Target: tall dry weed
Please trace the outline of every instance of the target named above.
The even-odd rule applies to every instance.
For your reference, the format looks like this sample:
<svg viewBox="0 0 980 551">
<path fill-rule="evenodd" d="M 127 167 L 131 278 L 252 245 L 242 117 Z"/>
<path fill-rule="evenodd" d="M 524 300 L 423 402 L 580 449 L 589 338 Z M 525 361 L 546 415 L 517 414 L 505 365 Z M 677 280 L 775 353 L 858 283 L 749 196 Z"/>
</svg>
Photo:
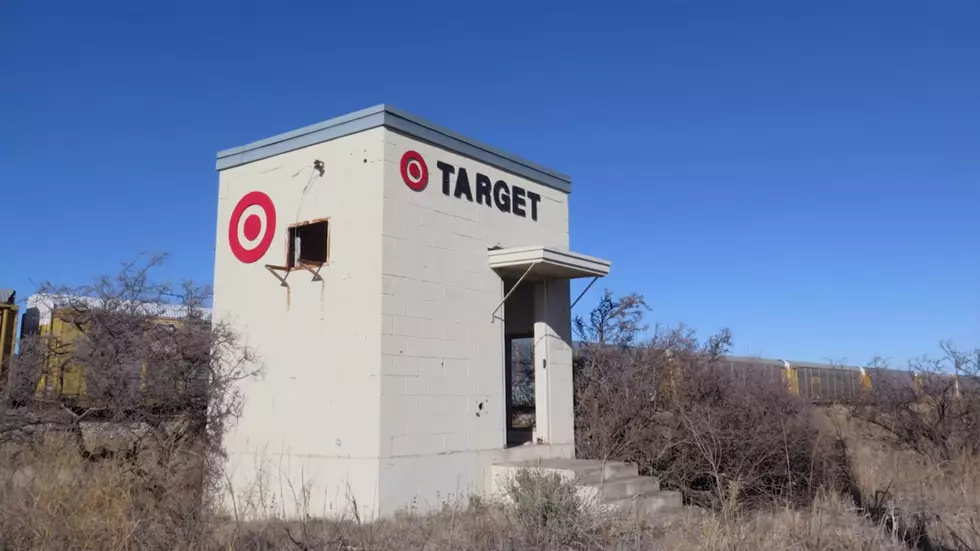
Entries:
<svg viewBox="0 0 980 551">
<path fill-rule="evenodd" d="M 662 548 L 682 551 L 782 550 L 795 549 L 814 551 L 859 551 L 875 550 L 892 551 L 907 550 L 904 544 L 861 517 L 851 503 L 835 494 L 819 495 L 807 509 L 780 508 L 775 510 L 743 513 L 733 517 L 715 514 L 691 514 L 668 526 Z"/>
<path fill-rule="evenodd" d="M 49 434 L 28 445 L 5 445 L 0 450 L 0 540 L 4 549 L 57 550 L 112 549 L 195 549 L 205 536 L 206 519 L 201 513 L 200 495 L 181 482 L 197 478 L 180 464 L 167 471 L 134 468 L 133 462 L 119 460 L 91 461 L 78 454 L 72 442 L 60 434 Z M 162 469 L 156 460 L 141 463 Z"/>
<path fill-rule="evenodd" d="M 876 426 L 853 417 L 847 417 L 837 414 L 836 421 L 847 444 L 852 473 L 856 484 L 867 502 L 880 503 L 902 518 L 922 520 L 933 544 L 951 549 L 980 550 L 980 457 L 961 453 L 948 460 L 937 459 L 906 446 Z"/>
<path fill-rule="evenodd" d="M 146 473 L 134 472 L 130 463 L 110 461 L 91 462 L 83 459 L 67 440 L 51 434 L 43 442 L 0 449 L 0 549 L 64 550 L 101 549 L 249 550 L 348 549 L 432 550 L 455 549 L 491 550 L 640 549 L 740 550 L 797 549 L 815 550 L 902 549 L 902 545 L 864 517 L 848 501 L 833 494 L 822 494 L 807 508 L 748 511 L 733 506 L 723 514 L 711 512 L 688 513 L 669 519 L 595 513 L 576 502 L 570 489 L 553 480 L 523 479 L 515 490 L 518 502 L 509 504 L 478 499 L 449 503 L 436 512 L 423 514 L 409 509 L 390 518 L 370 523 L 351 517 L 329 520 L 286 521 L 271 513 L 263 521 L 241 522 L 216 516 L 206 508 L 201 516 L 187 516 L 187 497 L 174 485 L 171 493 L 147 485 Z M 919 471 L 922 477 L 906 481 L 918 494 L 927 503 L 945 505 L 943 518 L 962 538 L 972 521 L 968 507 L 976 505 L 977 464 L 964 462 L 942 471 Z M 870 479 L 861 484 L 887 484 L 885 479 Z M 179 472 L 157 474 L 179 477 Z M 933 495 L 925 490 L 932 484 Z"/>
</svg>

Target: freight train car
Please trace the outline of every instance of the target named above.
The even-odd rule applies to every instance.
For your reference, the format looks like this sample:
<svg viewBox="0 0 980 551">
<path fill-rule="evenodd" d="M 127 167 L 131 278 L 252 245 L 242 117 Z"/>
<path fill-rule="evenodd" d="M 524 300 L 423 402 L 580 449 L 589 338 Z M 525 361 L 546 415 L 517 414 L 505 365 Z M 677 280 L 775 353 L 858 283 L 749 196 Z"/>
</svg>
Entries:
<svg viewBox="0 0 980 551">
<path fill-rule="evenodd" d="M 929 392 L 935 392 L 940 388 L 945 388 L 958 395 L 968 394 L 975 395 L 980 391 L 980 378 L 967 373 L 945 373 L 921 374 L 908 370 L 904 370 L 770 359 L 753 357 L 724 356 L 719 361 L 721 366 L 734 372 L 771 379 L 781 376 L 789 391 L 818 404 L 843 403 L 853 403 L 869 395 L 873 389 L 889 393 L 920 392 L 927 383 L 931 387 Z"/>
<path fill-rule="evenodd" d="M 0 381 L 6 380 L 10 371 L 12 358 L 14 354 L 17 342 L 16 337 L 16 329 L 18 318 L 18 307 L 15 302 L 15 291 L 8 289 L 0 289 Z"/>
<path fill-rule="evenodd" d="M 30 339 L 42 359 L 35 386 L 35 397 L 48 401 L 57 401 L 70 406 L 85 407 L 94 405 L 89 398 L 87 376 L 83 367 L 72 361 L 72 351 L 77 339 L 83 334 L 83 327 L 78 323 L 77 310 L 79 304 L 96 308 L 100 307 L 99 300 L 81 297 L 58 297 L 47 295 L 34 295 L 28 298 L 22 323 L 21 340 Z M 157 303 L 139 305 L 141 315 L 147 322 L 168 327 L 177 327 L 186 322 L 188 313 L 183 306 Z M 134 387 L 141 387 L 147 376 L 147 365 L 134 366 L 132 375 Z M 199 310 L 206 320 L 211 312 L 206 309 Z"/>
<path fill-rule="evenodd" d="M 760 374 L 771 379 L 782 378 L 790 392 L 804 397 L 815 403 L 851 402 L 859 398 L 862 394 L 870 389 L 871 379 L 863 367 L 751 357 L 727 356 L 721 359 L 722 365 L 735 372 L 741 371 L 747 373 Z"/>
<path fill-rule="evenodd" d="M 874 387 L 898 390 L 916 390 L 922 388 L 923 378 L 907 370 L 851 366 L 743 356 L 722 356 L 717 365 L 733 374 L 756 377 L 761 381 L 780 381 L 792 393 L 802 396 L 815 403 L 847 403 L 855 401 Z M 86 404 L 87 391 L 86 377 L 83 369 L 63 359 L 70 356 L 70 348 L 81 333 L 71 314 L 73 310 L 66 304 L 77 303 L 81 299 L 35 295 L 28 298 L 21 325 L 21 338 L 33 338 L 47 347 L 46 361 L 34 385 L 36 398 L 56 400 L 72 405 Z M 0 382 L 6 382 L 9 377 L 11 360 L 16 344 L 17 308 L 13 291 L 0 290 Z M 146 319 L 153 323 L 174 326 L 181 324 L 188 314 L 183 307 L 169 304 L 148 304 Z M 980 378 L 961 375 L 938 376 L 950 380 L 956 393 L 980 391 Z M 147 377 L 144 365 L 133 377 L 139 379 Z M 210 310 L 202 309 L 203 316 L 210 317 Z M 533 404 L 525 404 L 525 409 L 533 410 Z"/>
<path fill-rule="evenodd" d="M 871 380 L 865 369 L 861 367 L 805 362 L 789 362 L 796 379 L 800 394 L 815 403 L 847 403 L 857 401 L 865 391 L 870 390 Z"/>
<path fill-rule="evenodd" d="M 718 359 L 720 369 L 728 370 L 731 375 L 749 376 L 754 377 L 763 382 L 781 381 L 785 383 L 791 391 L 795 391 L 795 382 L 790 378 L 787 363 L 781 360 L 754 357 L 734 356 L 724 356 Z"/>
<path fill-rule="evenodd" d="M 939 385 L 946 384 L 961 394 L 969 392 L 975 394 L 980 391 L 980 378 L 963 374 L 937 374 L 928 376 L 916 374 L 908 370 L 889 369 L 744 356 L 721 356 L 712 366 L 735 376 L 749 378 L 762 384 L 775 381 L 785 385 L 790 393 L 801 396 L 816 404 L 853 403 L 869 395 L 874 388 L 888 392 L 921 389 L 924 381 L 928 379 Z M 674 368 L 666 379 L 665 391 L 671 393 L 681 374 Z"/>
</svg>

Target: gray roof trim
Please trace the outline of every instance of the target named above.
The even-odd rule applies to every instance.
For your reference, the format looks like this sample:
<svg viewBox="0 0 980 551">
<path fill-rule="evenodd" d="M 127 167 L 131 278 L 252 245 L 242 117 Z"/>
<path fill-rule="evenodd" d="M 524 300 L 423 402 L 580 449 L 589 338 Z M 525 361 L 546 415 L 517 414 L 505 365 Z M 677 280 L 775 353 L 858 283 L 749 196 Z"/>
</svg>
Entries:
<svg viewBox="0 0 980 551">
<path fill-rule="evenodd" d="M 464 136 L 446 128 L 392 107 L 380 106 L 386 113 L 385 126 L 411 136 L 507 171 L 567 193 L 571 192 L 571 177 L 486 144 Z"/>
<path fill-rule="evenodd" d="M 221 151 L 217 155 L 216 167 L 219 171 L 249 163 L 370 129 L 384 124 L 384 105 L 362 110 L 245 145 Z"/>
<path fill-rule="evenodd" d="M 218 152 L 216 170 L 224 170 L 290 151 L 335 139 L 380 126 L 384 126 L 409 136 L 432 144 L 567 193 L 571 192 L 571 177 L 469 138 L 423 119 L 386 105 L 379 105 L 248 144 Z"/>
</svg>

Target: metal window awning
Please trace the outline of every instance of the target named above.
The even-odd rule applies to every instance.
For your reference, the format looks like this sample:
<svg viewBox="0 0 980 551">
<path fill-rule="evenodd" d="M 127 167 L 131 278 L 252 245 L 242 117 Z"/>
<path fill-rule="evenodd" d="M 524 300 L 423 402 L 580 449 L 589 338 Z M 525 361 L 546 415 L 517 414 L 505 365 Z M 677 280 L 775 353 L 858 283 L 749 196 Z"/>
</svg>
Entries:
<svg viewBox="0 0 980 551">
<path fill-rule="evenodd" d="M 599 277 L 607 276 L 611 265 L 609 261 L 557 248 L 541 246 L 490 249 L 488 254 L 490 267 L 502 277 L 516 278 L 516 282 L 491 314 L 493 320 L 497 319 L 496 314 L 522 281 L 574 279 L 591 277 L 592 281 L 571 304 L 572 309 Z"/>
<path fill-rule="evenodd" d="M 503 277 L 519 278 L 523 277 L 528 280 L 595 278 L 608 275 L 611 263 L 605 260 L 562 249 L 542 246 L 531 246 L 529 247 L 503 248 L 490 250 L 488 254 L 490 267 Z"/>
</svg>

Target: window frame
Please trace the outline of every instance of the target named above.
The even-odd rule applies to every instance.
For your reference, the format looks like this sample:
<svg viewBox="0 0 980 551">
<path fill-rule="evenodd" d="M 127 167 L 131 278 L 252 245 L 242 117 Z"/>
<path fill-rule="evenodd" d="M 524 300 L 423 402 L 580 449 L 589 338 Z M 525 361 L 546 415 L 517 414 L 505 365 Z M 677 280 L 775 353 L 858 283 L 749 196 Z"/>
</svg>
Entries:
<svg viewBox="0 0 980 551">
<path fill-rule="evenodd" d="M 331 217 L 325 217 L 295 223 L 287 226 L 285 256 L 285 262 L 283 266 L 286 271 L 302 270 L 310 268 L 317 269 L 329 265 L 331 257 L 331 248 L 332 224 Z M 304 226 L 310 226 L 317 224 L 326 224 L 325 249 L 325 261 L 321 263 L 317 262 L 307 261 L 297 258 L 294 265 L 291 253 L 294 249 L 294 234 L 295 230 Z"/>
</svg>

